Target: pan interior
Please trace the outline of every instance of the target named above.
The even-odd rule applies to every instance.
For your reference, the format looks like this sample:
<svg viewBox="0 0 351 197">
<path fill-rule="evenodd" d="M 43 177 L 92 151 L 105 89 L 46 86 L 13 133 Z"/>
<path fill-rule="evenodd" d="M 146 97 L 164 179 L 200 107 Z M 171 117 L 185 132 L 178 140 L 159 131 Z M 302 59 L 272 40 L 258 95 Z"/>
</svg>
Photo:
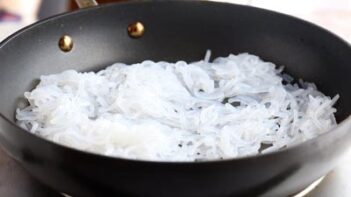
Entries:
<svg viewBox="0 0 351 197">
<path fill-rule="evenodd" d="M 288 73 L 297 78 L 316 83 L 319 89 L 327 95 L 332 96 L 339 94 L 340 98 L 336 106 L 338 110 L 336 117 L 339 122 L 347 117 L 351 111 L 351 94 L 349 86 L 351 82 L 351 49 L 349 45 L 330 33 L 315 26 L 287 16 L 254 8 L 235 5 L 199 2 L 160 2 L 156 3 L 131 3 L 110 5 L 80 11 L 52 18 L 34 25 L 2 43 L 0 47 L 0 63 L 1 67 L 0 78 L 2 82 L 0 86 L 0 113 L 14 122 L 15 108 L 25 105 L 23 97 L 24 92 L 32 89 L 38 82 L 38 77 L 42 75 L 60 72 L 69 69 L 75 69 L 79 71 L 99 70 L 115 62 L 134 63 L 149 59 L 156 61 L 163 60 L 173 62 L 178 60 L 195 61 L 203 58 L 207 49 L 212 49 L 212 57 L 225 56 L 232 53 L 248 52 L 259 56 L 266 61 L 270 61 L 278 65 L 284 65 Z M 131 22 L 140 21 L 145 25 L 146 31 L 144 37 L 137 39 L 133 39 L 128 36 L 126 28 Z M 63 35 L 69 35 L 74 41 L 73 51 L 63 53 L 58 46 L 58 40 Z"/>
</svg>

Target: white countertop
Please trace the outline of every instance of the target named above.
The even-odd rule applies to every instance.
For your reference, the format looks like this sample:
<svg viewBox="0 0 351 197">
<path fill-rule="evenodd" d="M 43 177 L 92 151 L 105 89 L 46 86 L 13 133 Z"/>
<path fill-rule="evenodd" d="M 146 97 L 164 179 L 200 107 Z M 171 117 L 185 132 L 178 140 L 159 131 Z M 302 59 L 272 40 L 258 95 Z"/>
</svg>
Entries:
<svg viewBox="0 0 351 197">
<path fill-rule="evenodd" d="M 309 193 L 306 197 L 350 197 L 351 195 L 351 150 L 349 150 L 349 151 L 340 162 L 338 166 L 327 175 L 323 180 L 313 191 Z"/>
</svg>

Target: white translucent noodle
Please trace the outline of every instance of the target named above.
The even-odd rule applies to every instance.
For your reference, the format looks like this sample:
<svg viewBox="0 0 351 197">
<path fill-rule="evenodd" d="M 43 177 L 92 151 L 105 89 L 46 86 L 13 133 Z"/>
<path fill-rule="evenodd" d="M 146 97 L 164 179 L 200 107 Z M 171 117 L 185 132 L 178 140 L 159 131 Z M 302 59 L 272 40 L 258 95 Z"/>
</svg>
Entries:
<svg viewBox="0 0 351 197">
<path fill-rule="evenodd" d="M 33 91 L 24 93 L 30 105 L 23 109 L 17 109 L 16 117 L 19 125 L 31 132 L 58 143 L 83 150 L 107 155 L 135 159 L 160 161 L 190 161 L 224 159 L 264 153 L 281 149 L 317 136 L 336 126 L 333 105 L 339 97 L 330 98 L 317 91 L 314 84 L 301 82 L 300 86 L 292 83 L 293 77 L 281 73 L 282 67 L 277 69 L 273 63 L 262 61 L 259 57 L 245 53 L 218 58 L 210 63 L 210 50 L 203 61 L 188 63 L 181 61 L 175 63 L 146 61 L 128 66 L 124 64 L 117 63 L 97 73 L 92 72 L 82 73 L 72 70 L 68 70 L 58 74 L 41 76 L 39 84 Z"/>
</svg>

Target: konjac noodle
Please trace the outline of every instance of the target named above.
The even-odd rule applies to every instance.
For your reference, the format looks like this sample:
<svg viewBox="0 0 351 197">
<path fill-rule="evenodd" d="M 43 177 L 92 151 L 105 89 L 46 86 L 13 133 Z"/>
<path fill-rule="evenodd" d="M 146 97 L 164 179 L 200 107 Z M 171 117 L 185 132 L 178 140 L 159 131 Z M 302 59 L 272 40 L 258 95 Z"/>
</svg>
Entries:
<svg viewBox="0 0 351 197">
<path fill-rule="evenodd" d="M 277 67 L 272 63 L 262 61 L 259 57 L 246 53 L 217 58 L 211 63 L 209 51 L 204 60 L 192 63 L 181 61 L 175 63 L 147 61 L 131 65 L 116 63 L 96 73 L 92 72 L 81 73 L 74 70 L 68 70 L 61 73 L 40 77 L 40 83 L 31 91 L 24 94 L 29 103 L 25 109 L 17 109 L 16 117 L 19 125 L 30 132 L 60 144 L 87 151 L 106 155 L 134 159 L 161 161 L 192 161 L 225 159 L 265 153 L 282 149 L 315 137 L 336 126 L 334 114 L 337 110 L 332 107 L 338 97 L 331 98 L 318 91 L 314 84 L 301 81 L 298 83 L 289 75 L 282 73 L 282 67 Z"/>
</svg>

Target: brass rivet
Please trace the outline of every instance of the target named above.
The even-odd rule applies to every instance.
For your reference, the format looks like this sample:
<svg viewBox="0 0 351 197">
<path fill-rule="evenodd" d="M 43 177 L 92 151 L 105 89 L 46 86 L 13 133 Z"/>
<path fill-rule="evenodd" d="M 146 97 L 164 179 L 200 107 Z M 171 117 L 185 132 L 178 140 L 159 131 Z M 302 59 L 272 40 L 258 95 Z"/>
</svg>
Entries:
<svg viewBox="0 0 351 197">
<path fill-rule="evenodd" d="M 73 41 L 71 37 L 67 35 L 62 36 L 59 40 L 59 48 L 64 52 L 68 52 L 72 50 L 73 46 Z"/>
<path fill-rule="evenodd" d="M 128 33 L 130 37 L 134 38 L 138 38 L 142 37 L 145 31 L 145 29 L 144 25 L 140 22 L 135 22 L 131 24 L 128 27 Z"/>
</svg>

